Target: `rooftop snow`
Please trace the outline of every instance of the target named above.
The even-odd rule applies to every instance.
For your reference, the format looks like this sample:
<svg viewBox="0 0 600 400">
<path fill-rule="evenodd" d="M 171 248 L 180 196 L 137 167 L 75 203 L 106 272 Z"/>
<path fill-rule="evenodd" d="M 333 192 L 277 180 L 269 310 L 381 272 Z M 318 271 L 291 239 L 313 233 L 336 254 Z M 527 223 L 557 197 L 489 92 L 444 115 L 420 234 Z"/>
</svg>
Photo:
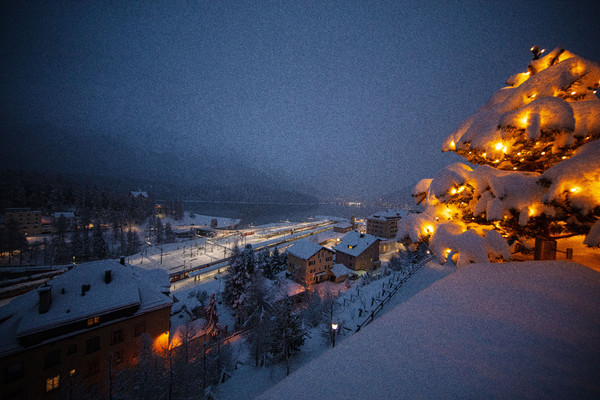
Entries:
<svg viewBox="0 0 600 400">
<path fill-rule="evenodd" d="M 351 231 L 346 234 L 341 240 L 339 244 L 334 247 L 335 252 L 340 252 L 356 257 L 363 253 L 367 248 L 380 239 L 374 236 L 367 234 L 362 234 L 356 231 Z"/>
<path fill-rule="evenodd" d="M 48 282 L 52 286 L 51 295 L 52 300 L 49 310 L 43 314 L 39 314 L 39 294 L 35 290 L 18 297 L 0 309 L 0 321 L 10 317 L 9 321 L 19 321 L 16 325 L 6 321 L 0 324 L 0 337 L 13 339 L 17 336 L 23 336 L 72 322 L 134 306 L 139 306 L 138 313 L 171 305 L 172 299 L 161 292 L 169 287 L 168 273 L 163 270 L 145 270 L 129 265 L 123 265 L 114 260 L 103 260 L 79 265 Z M 104 280 L 106 270 L 111 270 L 111 281 L 107 284 Z M 90 289 L 82 297 L 82 285 L 90 285 Z M 1 352 L 6 349 L 2 346 Z"/>
<path fill-rule="evenodd" d="M 288 253 L 302 259 L 307 260 L 319 251 L 326 248 L 322 246 L 306 239 L 296 241 L 296 243 L 287 250 Z"/>
<path fill-rule="evenodd" d="M 400 218 L 404 217 L 409 213 L 405 210 L 397 209 L 387 209 L 389 210 L 379 212 L 372 215 L 368 217 L 368 219 L 372 219 L 385 220 L 395 218 Z"/>
<path fill-rule="evenodd" d="M 335 264 L 331 267 L 330 271 L 334 276 L 339 277 L 347 275 L 354 275 L 357 273 L 356 272 L 348 268 L 345 265 L 337 263 L 339 264 Z"/>
</svg>

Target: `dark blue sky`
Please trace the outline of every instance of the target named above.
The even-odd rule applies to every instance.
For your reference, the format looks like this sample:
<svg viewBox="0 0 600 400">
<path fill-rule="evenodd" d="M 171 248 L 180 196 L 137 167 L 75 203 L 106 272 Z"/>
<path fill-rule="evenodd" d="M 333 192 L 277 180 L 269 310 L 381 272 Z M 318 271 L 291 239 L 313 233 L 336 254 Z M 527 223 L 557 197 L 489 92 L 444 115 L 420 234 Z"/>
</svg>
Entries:
<svg viewBox="0 0 600 400">
<path fill-rule="evenodd" d="M 430 177 L 441 167 L 460 158 L 440 152 L 442 139 L 500 88 L 511 74 L 524 70 L 531 57 L 529 49 L 534 43 L 550 50 L 558 45 L 595 62 L 600 61 L 598 6 L 592 1 L 520 1 L 491 2 L 471 1 L 407 2 L 296 1 L 276 2 L 179 2 L 175 1 L 113 2 L 4 2 L 0 5 L 1 131 L 26 147 L 35 142 L 44 143 L 56 156 L 44 162 L 60 169 L 62 151 L 75 153 L 79 142 L 107 143 L 107 149 L 96 152 L 82 146 L 86 159 L 98 166 L 119 163 L 135 174 L 146 157 L 170 157 L 174 153 L 220 160 L 219 168 L 225 168 L 229 160 L 242 167 L 233 171 L 254 169 L 284 183 L 333 195 L 378 195 L 412 185 L 422 177 Z M 136 150 L 128 161 L 110 147 L 119 145 Z M 61 140 L 69 145 L 52 147 Z M 66 166 L 82 165 L 81 159 Z M 41 167 L 33 162 L 24 166 Z"/>
</svg>

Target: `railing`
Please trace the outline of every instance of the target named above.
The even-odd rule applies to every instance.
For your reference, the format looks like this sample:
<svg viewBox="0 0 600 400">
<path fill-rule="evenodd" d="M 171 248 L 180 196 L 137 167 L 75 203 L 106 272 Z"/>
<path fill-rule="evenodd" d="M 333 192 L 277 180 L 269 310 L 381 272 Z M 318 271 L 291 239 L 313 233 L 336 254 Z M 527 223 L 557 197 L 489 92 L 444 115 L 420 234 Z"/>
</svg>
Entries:
<svg viewBox="0 0 600 400">
<path fill-rule="evenodd" d="M 357 328 L 355 332 L 359 332 L 362 327 L 367 325 L 372 322 L 379 312 L 383 309 L 384 305 L 388 303 L 391 299 L 408 279 L 409 278 L 424 265 L 435 258 L 431 255 L 421 261 L 417 264 L 413 266 L 406 276 L 405 276 L 394 286 L 392 290 L 388 292 L 386 297 L 383 300 L 379 299 L 372 299 L 374 300 L 378 300 L 379 304 L 372 310 L 368 316 L 362 323 L 357 325 Z"/>
</svg>

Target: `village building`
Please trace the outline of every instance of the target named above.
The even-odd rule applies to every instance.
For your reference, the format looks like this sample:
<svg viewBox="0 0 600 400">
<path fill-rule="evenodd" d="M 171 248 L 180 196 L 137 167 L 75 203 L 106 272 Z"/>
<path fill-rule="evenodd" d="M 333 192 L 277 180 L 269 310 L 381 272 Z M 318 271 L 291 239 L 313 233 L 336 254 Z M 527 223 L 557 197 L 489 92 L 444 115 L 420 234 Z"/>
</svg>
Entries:
<svg viewBox="0 0 600 400">
<path fill-rule="evenodd" d="M 379 258 L 379 246 L 380 240 L 379 238 L 368 234 L 360 233 L 356 231 L 351 231 L 342 238 L 339 244 L 332 249 L 336 252 L 336 262 L 344 265 L 348 268 L 355 271 L 360 270 L 372 270 L 378 268 L 380 263 Z"/>
<path fill-rule="evenodd" d="M 398 230 L 398 222 L 401 218 L 406 216 L 408 212 L 404 210 L 388 209 L 388 210 L 379 212 L 372 215 L 367 218 L 367 227 L 366 232 L 368 234 L 382 238 L 395 238 Z"/>
<path fill-rule="evenodd" d="M 342 222 L 339 222 L 333 226 L 333 231 L 339 233 L 345 233 L 349 232 L 354 229 L 354 224 L 353 224 L 349 222 L 345 222 L 341 221 Z"/>
<path fill-rule="evenodd" d="M 9 208 L 5 210 L 5 224 L 8 224 L 10 220 L 16 222 L 18 231 L 23 234 L 28 235 L 34 235 L 42 233 L 42 215 L 41 211 L 32 210 L 31 208 Z"/>
<path fill-rule="evenodd" d="M 351 270 L 342 264 L 337 263 L 332 266 L 329 272 L 330 274 L 330 280 L 337 283 L 343 282 L 348 279 L 351 275 L 355 275 L 356 273 L 355 271 Z"/>
<path fill-rule="evenodd" d="M 135 364 L 143 347 L 159 339 L 169 338 L 171 300 L 168 275 L 164 270 L 146 270 L 113 260 L 103 260 L 79 265 L 34 290 L 15 298 L 0 309 L 0 371 L 2 375 L 0 391 L 3 399 L 53 399 L 64 395 L 66 390 L 76 384 L 92 393 L 106 393 L 108 381 L 125 366 Z"/>
<path fill-rule="evenodd" d="M 321 282 L 329 279 L 329 271 L 333 265 L 334 253 L 333 251 L 320 245 L 305 239 L 298 241 L 287 250 L 288 258 L 288 270 L 293 276 L 299 280 L 303 280 L 308 284 Z"/>
</svg>

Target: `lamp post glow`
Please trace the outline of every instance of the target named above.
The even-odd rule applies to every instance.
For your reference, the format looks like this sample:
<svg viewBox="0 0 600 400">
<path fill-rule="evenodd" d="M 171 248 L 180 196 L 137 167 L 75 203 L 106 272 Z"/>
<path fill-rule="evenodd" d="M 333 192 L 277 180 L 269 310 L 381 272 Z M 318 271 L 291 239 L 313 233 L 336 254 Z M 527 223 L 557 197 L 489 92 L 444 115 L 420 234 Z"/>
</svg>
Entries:
<svg viewBox="0 0 600 400">
<path fill-rule="evenodd" d="M 338 324 L 337 323 L 333 323 L 331 324 L 332 332 L 332 346 L 334 349 L 335 345 L 335 336 L 337 328 L 338 328 Z"/>
</svg>

